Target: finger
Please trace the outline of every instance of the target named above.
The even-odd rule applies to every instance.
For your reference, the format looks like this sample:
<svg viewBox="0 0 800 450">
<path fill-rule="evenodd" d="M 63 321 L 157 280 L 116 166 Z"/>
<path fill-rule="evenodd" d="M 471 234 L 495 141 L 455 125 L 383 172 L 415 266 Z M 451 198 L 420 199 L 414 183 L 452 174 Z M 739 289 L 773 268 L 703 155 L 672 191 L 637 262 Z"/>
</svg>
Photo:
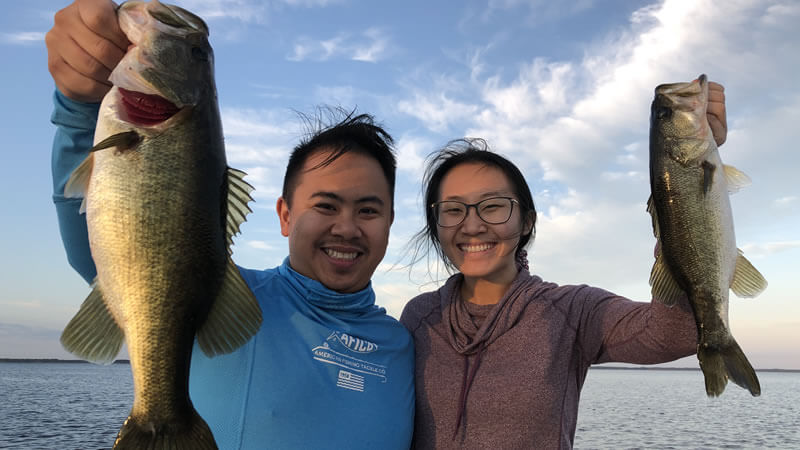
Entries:
<svg viewBox="0 0 800 450">
<path fill-rule="evenodd" d="M 72 21 L 66 26 L 71 26 L 69 33 L 72 38 L 81 49 L 108 69 L 112 70 L 123 56 L 129 44 L 127 39 L 120 29 L 113 4 L 107 0 L 83 0 L 76 3 L 77 11 L 67 17 Z"/>
<path fill-rule="evenodd" d="M 55 28 L 46 34 L 45 38 L 48 48 L 48 63 L 51 67 L 51 72 L 58 85 L 59 81 L 66 82 L 69 80 L 59 80 L 59 76 L 70 71 L 59 70 L 59 65 L 63 63 L 69 66 L 72 70 L 85 77 L 101 84 L 108 84 L 108 78 L 112 71 L 101 62 L 85 51 L 79 43 L 73 39 L 71 35 L 67 35 Z M 53 66 L 57 69 L 54 73 Z"/>
<path fill-rule="evenodd" d="M 48 57 L 48 66 L 57 87 L 61 93 L 71 99 L 83 102 L 99 102 L 112 86 L 94 80 L 76 71 L 62 59 L 56 55 L 52 55 Z"/>
<path fill-rule="evenodd" d="M 727 127 L 721 122 L 713 116 L 708 115 L 708 122 L 712 132 L 715 142 L 717 146 L 721 146 L 726 141 L 727 131 Z"/>
<path fill-rule="evenodd" d="M 78 3 L 79 14 L 82 21 L 92 33 L 103 38 L 113 44 L 124 53 L 130 44 L 126 36 L 119 26 L 116 10 L 118 5 L 109 0 L 80 0 Z"/>
</svg>

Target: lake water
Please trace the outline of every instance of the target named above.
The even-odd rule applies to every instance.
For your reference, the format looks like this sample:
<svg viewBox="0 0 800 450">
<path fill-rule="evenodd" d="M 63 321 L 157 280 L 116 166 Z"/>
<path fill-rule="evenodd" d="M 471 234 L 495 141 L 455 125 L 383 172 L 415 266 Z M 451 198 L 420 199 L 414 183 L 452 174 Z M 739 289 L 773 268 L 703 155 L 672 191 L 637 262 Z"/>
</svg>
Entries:
<svg viewBox="0 0 800 450">
<path fill-rule="evenodd" d="M 754 399 L 744 390 L 730 384 L 721 398 L 710 399 L 705 396 L 702 374 L 698 371 L 638 370 L 599 370 L 591 369 L 583 390 L 575 442 L 575 448 L 750 448 L 800 449 L 800 373 L 759 372 L 763 395 Z M 20 363 L 0 362 L 0 449 L 93 449 L 110 447 L 132 404 L 132 379 L 128 364 L 101 366 L 82 363 Z"/>
</svg>

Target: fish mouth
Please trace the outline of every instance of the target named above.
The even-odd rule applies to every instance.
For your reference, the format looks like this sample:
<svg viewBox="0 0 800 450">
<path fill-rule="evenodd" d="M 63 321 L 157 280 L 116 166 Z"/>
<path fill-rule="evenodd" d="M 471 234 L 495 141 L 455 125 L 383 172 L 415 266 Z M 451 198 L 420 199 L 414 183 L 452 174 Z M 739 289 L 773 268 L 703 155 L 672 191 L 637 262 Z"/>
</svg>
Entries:
<svg viewBox="0 0 800 450">
<path fill-rule="evenodd" d="M 118 87 L 121 97 L 121 101 L 126 117 L 127 121 L 135 125 L 144 126 L 151 126 L 159 124 L 169 119 L 179 112 L 180 108 L 162 96 L 133 91 Z"/>
</svg>

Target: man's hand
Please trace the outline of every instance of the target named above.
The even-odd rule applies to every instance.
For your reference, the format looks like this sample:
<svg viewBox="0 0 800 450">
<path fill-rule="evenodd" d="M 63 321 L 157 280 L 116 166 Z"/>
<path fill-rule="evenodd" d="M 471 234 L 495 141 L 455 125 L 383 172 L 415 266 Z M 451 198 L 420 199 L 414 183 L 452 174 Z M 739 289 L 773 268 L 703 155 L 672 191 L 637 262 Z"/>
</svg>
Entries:
<svg viewBox="0 0 800 450">
<path fill-rule="evenodd" d="M 85 102 L 99 102 L 111 87 L 108 77 L 113 69 L 124 55 L 130 43 L 119 27 L 116 14 L 116 6 L 111 0 L 76 0 L 71 4 L 55 14 L 53 27 L 46 35 L 45 40 L 48 51 L 48 67 L 58 89 L 65 95 L 74 100 Z"/>
<path fill-rule="evenodd" d="M 725 101 L 724 86 L 714 82 L 708 82 L 708 89 L 707 119 L 717 146 L 721 146 L 726 141 L 727 133 L 727 127 Z"/>
</svg>

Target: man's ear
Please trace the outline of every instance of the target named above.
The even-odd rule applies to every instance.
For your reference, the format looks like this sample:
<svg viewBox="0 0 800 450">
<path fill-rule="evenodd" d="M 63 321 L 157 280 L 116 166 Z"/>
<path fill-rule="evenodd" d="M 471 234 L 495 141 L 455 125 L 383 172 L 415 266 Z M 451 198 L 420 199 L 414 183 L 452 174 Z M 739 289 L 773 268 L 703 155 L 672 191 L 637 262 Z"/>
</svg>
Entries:
<svg viewBox="0 0 800 450">
<path fill-rule="evenodd" d="M 284 237 L 288 237 L 290 233 L 290 222 L 291 216 L 289 206 L 287 201 L 285 201 L 283 197 L 279 197 L 276 203 L 276 211 L 278 215 L 281 229 L 281 233 Z"/>
</svg>

